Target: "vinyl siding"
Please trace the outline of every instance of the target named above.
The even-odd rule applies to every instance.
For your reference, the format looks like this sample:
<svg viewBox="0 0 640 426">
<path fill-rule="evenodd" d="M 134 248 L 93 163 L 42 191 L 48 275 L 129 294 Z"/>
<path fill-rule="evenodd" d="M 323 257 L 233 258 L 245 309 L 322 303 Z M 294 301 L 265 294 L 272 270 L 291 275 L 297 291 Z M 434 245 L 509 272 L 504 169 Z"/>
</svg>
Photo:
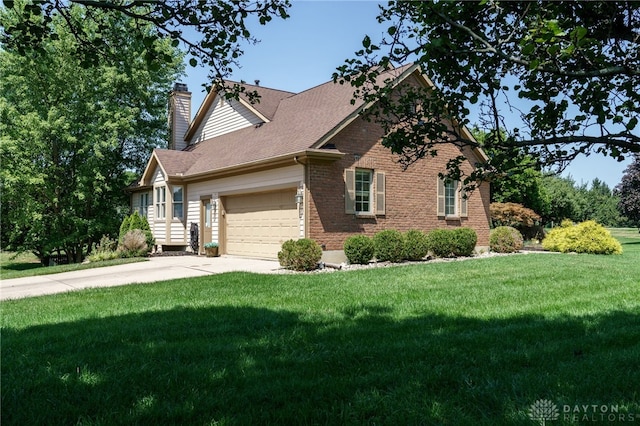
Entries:
<svg viewBox="0 0 640 426">
<path fill-rule="evenodd" d="M 204 117 L 202 122 L 196 131 L 190 143 L 195 143 L 247 127 L 264 122 L 240 102 L 233 100 L 228 101 L 219 96 L 214 101 Z"/>
</svg>

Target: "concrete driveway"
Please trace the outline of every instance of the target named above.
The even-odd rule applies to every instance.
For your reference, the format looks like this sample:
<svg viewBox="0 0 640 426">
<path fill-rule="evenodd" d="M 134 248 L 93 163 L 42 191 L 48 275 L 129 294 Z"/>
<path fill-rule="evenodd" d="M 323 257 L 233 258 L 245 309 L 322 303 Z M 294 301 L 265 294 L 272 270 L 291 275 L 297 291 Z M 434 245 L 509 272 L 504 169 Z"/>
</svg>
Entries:
<svg viewBox="0 0 640 426">
<path fill-rule="evenodd" d="M 116 286 L 139 283 L 146 283 L 181 278 L 194 277 L 233 271 L 243 271 L 261 273 L 281 273 L 282 269 L 277 261 L 245 258 L 229 256 L 209 257 L 191 255 L 189 256 L 172 256 L 150 257 L 149 261 L 40 276 L 0 280 L 0 300 L 16 299 L 64 292 L 88 288 Z"/>
</svg>

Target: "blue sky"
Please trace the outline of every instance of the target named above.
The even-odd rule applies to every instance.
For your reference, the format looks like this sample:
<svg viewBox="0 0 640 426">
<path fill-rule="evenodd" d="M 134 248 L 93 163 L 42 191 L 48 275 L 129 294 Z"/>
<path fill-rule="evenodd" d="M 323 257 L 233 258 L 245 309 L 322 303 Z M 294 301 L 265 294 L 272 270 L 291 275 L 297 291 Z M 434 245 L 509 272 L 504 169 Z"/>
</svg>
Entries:
<svg viewBox="0 0 640 426">
<path fill-rule="evenodd" d="M 378 3 L 366 0 L 354 1 L 321 1 L 293 0 L 289 18 L 285 20 L 275 19 L 263 27 L 257 23 L 249 28 L 253 36 L 260 40 L 258 44 L 245 46 L 243 55 L 240 59 L 241 67 L 229 78 L 236 81 L 243 80 L 249 83 L 259 80 L 261 86 L 295 92 L 299 92 L 331 80 L 332 72 L 348 58 L 352 58 L 355 51 L 361 49 L 364 35 L 369 35 L 375 43 L 386 31 L 387 25 L 377 23 Z M 613 159 L 594 155 L 578 158 L 567 169 L 563 175 L 570 175 L 578 183 L 589 183 L 596 177 L 605 182 L 612 188 L 620 182 L 624 170 L 631 160 L 619 163 Z M 192 93 L 192 112 L 196 112 L 206 95 L 202 85 L 208 83 L 206 68 L 187 66 L 184 81 Z"/>
</svg>

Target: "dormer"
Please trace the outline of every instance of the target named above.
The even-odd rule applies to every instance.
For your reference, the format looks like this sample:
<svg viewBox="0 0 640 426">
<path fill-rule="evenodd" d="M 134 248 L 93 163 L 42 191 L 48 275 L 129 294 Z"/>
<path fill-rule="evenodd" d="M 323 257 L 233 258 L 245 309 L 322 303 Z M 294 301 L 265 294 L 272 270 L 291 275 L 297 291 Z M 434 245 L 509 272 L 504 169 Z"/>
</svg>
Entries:
<svg viewBox="0 0 640 426">
<path fill-rule="evenodd" d="M 239 99 L 227 98 L 223 89 L 219 90 L 212 89 L 207 95 L 185 135 L 188 145 L 190 145 L 248 127 L 258 127 L 271 121 L 281 100 L 293 95 L 293 93 L 256 86 L 243 84 L 245 92 L 240 94 Z M 259 93 L 259 101 L 251 103 L 246 94 L 255 91 Z M 234 82 L 225 82 L 231 86 Z"/>
</svg>

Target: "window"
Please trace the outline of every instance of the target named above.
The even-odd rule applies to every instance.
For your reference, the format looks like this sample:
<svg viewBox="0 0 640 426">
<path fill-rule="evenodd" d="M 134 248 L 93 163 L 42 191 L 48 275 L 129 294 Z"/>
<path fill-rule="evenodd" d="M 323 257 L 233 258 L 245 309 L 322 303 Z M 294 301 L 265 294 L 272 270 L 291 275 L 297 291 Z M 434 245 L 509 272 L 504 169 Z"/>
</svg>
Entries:
<svg viewBox="0 0 640 426">
<path fill-rule="evenodd" d="M 372 188 L 372 170 L 360 169 L 356 169 L 355 174 L 355 213 L 371 213 L 371 204 L 372 196 L 371 192 Z"/>
<path fill-rule="evenodd" d="M 375 172 L 371 169 L 359 169 L 345 169 L 345 212 L 348 214 L 373 215 L 385 215 L 385 174 L 382 172 Z"/>
<path fill-rule="evenodd" d="M 162 186 L 155 189 L 155 201 L 156 219 L 165 219 L 166 215 L 166 187 Z"/>
<path fill-rule="evenodd" d="M 173 186 L 173 219 L 183 219 L 183 186 Z"/>
<path fill-rule="evenodd" d="M 445 209 L 445 216 L 457 216 L 457 195 L 458 181 L 446 180 L 444 183 Z"/>
<path fill-rule="evenodd" d="M 150 203 L 149 200 L 149 193 L 142 193 L 140 194 L 139 203 L 139 212 L 141 216 L 149 218 L 148 217 L 148 208 Z"/>
<path fill-rule="evenodd" d="M 438 179 L 437 196 L 437 215 L 447 217 L 467 217 L 467 198 L 465 193 L 461 186 L 460 182 L 456 180 L 446 179 L 447 180 Z"/>
</svg>

